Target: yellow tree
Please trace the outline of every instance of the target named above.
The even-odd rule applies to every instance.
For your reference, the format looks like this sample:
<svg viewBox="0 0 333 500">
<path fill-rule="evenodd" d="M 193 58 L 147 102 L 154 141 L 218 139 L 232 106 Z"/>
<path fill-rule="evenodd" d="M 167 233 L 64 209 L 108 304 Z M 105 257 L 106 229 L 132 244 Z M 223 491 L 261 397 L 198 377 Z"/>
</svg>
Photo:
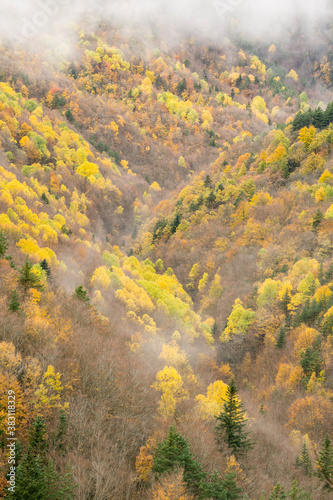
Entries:
<svg viewBox="0 0 333 500">
<path fill-rule="evenodd" d="M 183 381 L 181 376 L 175 368 L 171 366 L 165 366 L 163 370 L 159 371 L 156 376 L 156 382 L 151 386 L 162 393 L 159 408 L 159 412 L 163 417 L 168 418 L 173 416 L 175 412 L 177 404 L 190 396 L 187 390 L 183 388 Z"/>
</svg>

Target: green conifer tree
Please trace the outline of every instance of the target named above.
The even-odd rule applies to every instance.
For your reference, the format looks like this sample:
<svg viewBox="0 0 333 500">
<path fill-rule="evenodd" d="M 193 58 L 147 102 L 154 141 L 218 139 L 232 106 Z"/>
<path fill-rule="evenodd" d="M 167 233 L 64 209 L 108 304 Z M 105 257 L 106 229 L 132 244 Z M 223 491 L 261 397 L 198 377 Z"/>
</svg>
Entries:
<svg viewBox="0 0 333 500">
<path fill-rule="evenodd" d="M 55 437 L 55 443 L 57 448 L 60 452 L 64 453 L 66 452 L 66 448 L 65 441 L 67 430 L 67 424 L 66 413 L 64 409 L 61 409 L 60 412 L 59 420 L 59 424 Z"/>
<path fill-rule="evenodd" d="M 9 246 L 7 239 L 4 233 L 0 229 L 0 259 L 5 257 L 7 251 Z"/>
<path fill-rule="evenodd" d="M 242 491 L 240 487 L 238 487 L 236 482 L 235 480 L 236 476 L 236 472 L 234 471 L 231 471 L 227 472 L 225 477 L 223 481 L 223 485 L 227 493 L 227 496 L 228 500 L 237 500 L 242 497 L 241 496 Z"/>
<path fill-rule="evenodd" d="M 279 306 L 286 316 L 288 316 L 290 313 L 288 307 L 291 301 L 291 297 L 289 289 L 286 289 L 285 293 L 284 294 L 279 303 Z"/>
<path fill-rule="evenodd" d="M 223 482 L 220 477 L 216 469 L 213 473 L 208 476 L 206 480 L 202 481 L 200 485 L 200 490 L 201 494 L 200 498 L 209 498 L 223 500 L 229 500 L 226 489 L 225 488 Z"/>
<path fill-rule="evenodd" d="M 18 295 L 16 290 L 13 290 L 13 291 L 10 296 L 9 310 L 13 312 L 15 312 L 19 311 L 20 307 L 20 304 Z"/>
<path fill-rule="evenodd" d="M 296 465 L 302 467 L 306 475 L 309 476 L 312 474 L 312 464 L 308 451 L 307 447 L 305 442 L 304 441 L 300 455 L 297 457 L 296 461 Z"/>
<path fill-rule="evenodd" d="M 286 331 L 285 327 L 281 326 L 279 335 L 278 336 L 275 346 L 277 348 L 282 348 L 285 342 L 285 337 Z"/>
<path fill-rule="evenodd" d="M 317 468 L 317 475 L 325 482 L 327 486 L 333 489 L 333 447 L 330 439 L 328 434 L 326 434 L 325 438 L 320 451 L 318 458 L 316 462 Z"/>
<path fill-rule="evenodd" d="M 87 295 L 87 290 L 84 290 L 82 285 L 80 285 L 80 286 L 76 288 L 74 294 L 73 292 L 73 297 L 76 298 L 77 298 L 82 301 L 87 303 L 90 302 L 90 298 Z"/>
<path fill-rule="evenodd" d="M 249 432 L 245 432 L 244 428 L 248 419 L 246 419 L 244 410 L 242 409 L 243 405 L 239 400 L 237 395 L 238 391 L 234 379 L 232 379 L 229 386 L 228 385 L 226 400 L 223 411 L 219 415 L 215 417 L 218 422 L 216 426 L 216 430 L 220 441 L 223 434 L 228 445 L 235 453 L 245 451 L 252 448 L 256 444 L 248 438 Z"/>
<path fill-rule="evenodd" d="M 303 489 L 299 488 L 297 479 L 294 479 L 291 488 L 288 492 L 288 496 L 290 500 L 311 500 L 309 493 L 305 492 Z"/>
<path fill-rule="evenodd" d="M 44 259 L 40 262 L 40 266 L 46 273 L 47 277 L 50 277 L 51 275 L 51 269 L 46 259 Z"/>
<path fill-rule="evenodd" d="M 38 290 L 43 290 L 44 288 L 43 284 L 40 281 L 38 277 L 32 272 L 32 268 L 33 266 L 28 257 L 27 256 L 25 264 L 23 265 L 19 271 L 19 280 L 18 280 L 26 292 L 29 288 L 34 288 Z"/>
<path fill-rule="evenodd" d="M 286 500 L 287 498 L 287 496 L 283 487 L 282 487 L 279 483 L 274 486 L 273 491 L 269 498 L 269 500 Z"/>
<path fill-rule="evenodd" d="M 13 490 L 8 489 L 6 493 L 6 498 L 13 500 L 72 500 L 74 497 L 75 484 L 69 468 L 64 476 L 60 476 L 55 469 L 54 463 L 46 458 L 47 442 L 45 438 L 46 431 L 44 420 L 39 415 L 34 422 L 29 433 L 29 441 L 27 450 L 18 461 L 18 465 L 16 470 L 15 489 Z"/>
<path fill-rule="evenodd" d="M 155 449 L 154 456 L 154 462 L 153 471 L 156 477 L 172 470 L 177 466 L 184 468 L 184 479 L 192 491 L 198 492 L 200 487 L 200 483 L 205 480 L 206 475 L 202 469 L 198 461 L 193 457 L 186 439 L 182 437 L 173 424 L 170 428 L 166 439 L 160 442 Z"/>
</svg>

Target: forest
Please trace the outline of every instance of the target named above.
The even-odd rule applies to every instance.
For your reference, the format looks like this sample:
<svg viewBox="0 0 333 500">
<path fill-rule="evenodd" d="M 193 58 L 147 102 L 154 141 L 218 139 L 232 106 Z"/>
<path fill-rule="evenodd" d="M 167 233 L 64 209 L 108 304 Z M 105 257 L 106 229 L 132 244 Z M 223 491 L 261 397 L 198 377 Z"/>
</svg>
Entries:
<svg viewBox="0 0 333 500">
<path fill-rule="evenodd" d="M 333 18 L 326 15 L 309 25 L 295 22 L 286 36 L 277 33 L 252 35 L 243 30 L 235 7 L 223 28 L 223 34 L 208 36 L 196 26 L 158 18 L 143 24 L 97 13 L 95 19 L 77 12 L 75 22 L 64 18 L 60 14 L 46 17 L 45 26 L 24 42 L 4 29 L 0 38 L 0 499 L 21 500 L 330 500 L 333 488 Z"/>
</svg>

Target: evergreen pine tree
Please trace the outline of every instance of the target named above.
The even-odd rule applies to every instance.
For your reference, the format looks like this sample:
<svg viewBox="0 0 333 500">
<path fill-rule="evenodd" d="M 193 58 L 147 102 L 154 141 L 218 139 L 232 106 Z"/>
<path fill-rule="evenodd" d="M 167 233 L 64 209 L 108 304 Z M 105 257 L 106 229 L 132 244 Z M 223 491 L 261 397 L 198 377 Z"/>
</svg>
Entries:
<svg viewBox="0 0 333 500">
<path fill-rule="evenodd" d="M 36 418 L 29 433 L 29 447 L 33 452 L 34 454 L 38 454 L 42 455 L 46 451 L 47 443 L 45 437 L 46 432 L 45 423 L 44 419 L 40 415 L 36 417 Z"/>
<path fill-rule="evenodd" d="M 313 115 L 312 122 L 315 127 L 319 129 L 323 129 L 324 127 L 324 113 L 322 109 L 321 108 L 317 108 L 313 113 Z"/>
<path fill-rule="evenodd" d="M 312 373 L 315 372 L 316 376 L 319 376 L 322 366 L 323 361 L 321 353 L 321 342 L 320 338 L 317 338 L 312 345 L 308 347 L 305 351 L 301 353 L 300 365 L 302 366 L 304 373 L 306 377 L 311 377 Z"/>
<path fill-rule="evenodd" d="M 214 339 L 217 339 L 219 334 L 218 333 L 218 327 L 216 321 L 214 321 L 214 323 L 212 327 L 212 335 Z"/>
<path fill-rule="evenodd" d="M 13 290 L 10 297 L 9 310 L 13 312 L 15 312 L 19 311 L 20 307 L 20 304 L 18 295 L 16 290 Z"/>
<path fill-rule="evenodd" d="M 193 456 L 191 452 L 187 441 L 177 431 L 174 424 L 170 427 L 166 440 L 159 442 L 155 450 L 153 471 L 157 477 L 160 475 L 173 470 L 177 466 L 184 468 L 184 480 L 192 491 L 199 492 L 200 484 L 205 480 L 206 476 L 199 463 Z"/>
<path fill-rule="evenodd" d="M 23 287 L 26 292 L 29 288 L 34 288 L 38 290 L 43 290 L 44 287 L 42 283 L 40 283 L 38 276 L 35 275 L 32 271 L 32 267 L 33 267 L 29 260 L 28 256 L 24 265 L 23 265 L 19 271 L 19 282 Z"/>
<path fill-rule="evenodd" d="M 283 326 L 281 326 L 279 335 L 278 336 L 277 341 L 275 345 L 276 348 L 282 348 L 285 342 L 285 338 L 286 330 Z"/>
<path fill-rule="evenodd" d="M 297 479 L 294 479 L 291 489 L 288 491 L 288 495 L 290 499 L 291 500 L 311 500 L 310 494 L 304 491 L 304 490 L 299 488 Z"/>
<path fill-rule="evenodd" d="M 237 500 L 242 497 L 241 496 L 242 491 L 240 487 L 238 487 L 235 480 L 236 476 L 236 475 L 235 471 L 228 471 L 226 475 L 223 482 L 223 485 L 227 493 L 227 496 L 228 500 Z"/>
<path fill-rule="evenodd" d="M 67 431 L 67 424 L 66 413 L 64 409 L 61 409 L 60 412 L 59 420 L 59 424 L 55 437 L 55 442 L 57 449 L 63 453 L 65 453 L 66 452 L 65 439 Z"/>
<path fill-rule="evenodd" d="M 67 109 L 65 113 L 65 116 L 68 121 L 72 123 L 74 122 L 74 117 L 71 110 L 69 109 Z"/>
<path fill-rule="evenodd" d="M 215 417 L 218 422 L 216 426 L 216 430 L 220 441 L 221 437 L 221 433 L 225 435 L 225 439 L 228 445 L 235 453 L 247 450 L 253 448 L 254 444 L 248 437 L 249 433 L 244 431 L 247 420 L 245 416 L 245 411 L 242 409 L 243 405 L 239 400 L 237 394 L 237 388 L 234 379 L 232 379 L 227 390 L 227 399 L 224 405 L 224 410 L 219 415 Z"/>
<path fill-rule="evenodd" d="M 44 192 L 41 196 L 42 201 L 46 204 L 46 205 L 50 203 L 48 198 Z"/>
<path fill-rule="evenodd" d="M 318 209 L 313 220 L 312 225 L 314 231 L 316 232 L 319 226 L 323 220 L 324 217 L 323 214 L 319 208 Z"/>
<path fill-rule="evenodd" d="M 286 290 L 283 296 L 279 302 L 279 306 L 286 316 L 288 316 L 290 312 L 288 308 L 288 304 L 289 305 L 291 301 L 291 297 L 289 289 L 286 289 Z"/>
<path fill-rule="evenodd" d="M 16 469 L 15 490 L 13 491 L 7 490 L 6 498 L 12 500 L 72 500 L 74 497 L 74 491 L 75 487 L 73 477 L 69 469 L 64 476 L 60 476 L 55 470 L 55 466 L 51 460 L 46 461 L 46 455 L 47 443 L 45 437 L 46 432 L 44 420 L 39 415 L 34 422 L 29 433 L 29 441 L 27 451 L 21 458 L 17 457 L 18 461 L 18 465 Z"/>
<path fill-rule="evenodd" d="M 84 302 L 88 302 L 87 303 L 91 300 L 90 299 L 87 295 L 87 290 L 84 290 L 82 285 L 80 285 L 80 286 L 76 288 L 74 294 L 73 292 L 73 297 L 78 299 Z"/>
<path fill-rule="evenodd" d="M 9 246 L 7 240 L 6 236 L 4 235 L 3 231 L 0 230 L 0 259 L 5 257 L 7 251 Z"/>
<path fill-rule="evenodd" d="M 288 314 L 286 318 L 284 327 L 286 332 L 286 333 L 290 334 L 291 329 L 292 327 L 293 319 L 291 315 L 292 314 Z"/>
<path fill-rule="evenodd" d="M 318 279 L 321 285 L 323 285 L 325 282 L 324 272 L 323 268 L 323 264 L 321 261 L 319 268 L 318 275 Z"/>
<path fill-rule="evenodd" d="M 302 467 L 306 475 L 309 476 L 312 474 L 312 464 L 308 451 L 307 447 L 305 442 L 304 441 L 300 455 L 297 457 L 296 461 L 296 465 Z"/>
<path fill-rule="evenodd" d="M 200 487 L 200 494 L 201 492 L 200 498 L 209 498 L 221 500 L 229 500 L 226 489 L 225 488 L 223 482 L 220 477 L 216 469 L 213 473 L 208 476 L 206 480 L 201 482 Z"/>
<path fill-rule="evenodd" d="M 320 451 L 318 458 L 316 462 L 317 468 L 317 474 L 320 478 L 326 482 L 327 486 L 333 489 L 333 447 L 330 439 L 328 434 L 326 434 L 325 438 Z"/>
<path fill-rule="evenodd" d="M 333 330 L 333 314 L 329 314 L 326 318 L 325 317 L 321 325 L 321 330 L 322 334 L 326 337 L 332 334 Z"/>
<path fill-rule="evenodd" d="M 283 488 L 279 483 L 274 486 L 273 491 L 269 498 L 269 500 L 286 500 L 287 498 L 284 488 Z"/>
<path fill-rule="evenodd" d="M 51 269 L 46 259 L 43 259 L 40 263 L 41 268 L 46 272 L 47 277 L 50 277 L 51 275 Z"/>
<path fill-rule="evenodd" d="M 180 214 L 177 213 L 171 225 L 170 232 L 172 234 L 174 234 L 176 231 L 181 221 L 181 218 Z"/>
</svg>

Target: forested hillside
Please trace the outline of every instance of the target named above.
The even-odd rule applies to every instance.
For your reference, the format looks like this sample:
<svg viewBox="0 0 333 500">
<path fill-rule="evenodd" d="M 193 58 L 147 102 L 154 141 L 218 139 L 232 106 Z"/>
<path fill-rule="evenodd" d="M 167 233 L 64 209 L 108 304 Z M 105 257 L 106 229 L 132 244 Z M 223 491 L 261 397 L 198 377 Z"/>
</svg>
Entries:
<svg viewBox="0 0 333 500">
<path fill-rule="evenodd" d="M 61 51 L 50 33 L 27 45 L 2 37 L 0 48 L 0 499 L 148 500 L 235 499 L 260 500 L 329 500 L 333 487 L 333 47 L 331 23 L 318 24 L 310 31 L 297 27 L 286 38 L 248 40 L 233 23 L 224 37 L 213 40 L 189 32 L 168 38 L 153 25 L 148 29 L 102 20 L 93 26 L 85 19 L 69 26 L 71 44 Z M 8 440 L 15 434 L 15 487 L 11 489 Z M 15 427 L 8 415 L 8 395 L 15 394 Z"/>
</svg>

